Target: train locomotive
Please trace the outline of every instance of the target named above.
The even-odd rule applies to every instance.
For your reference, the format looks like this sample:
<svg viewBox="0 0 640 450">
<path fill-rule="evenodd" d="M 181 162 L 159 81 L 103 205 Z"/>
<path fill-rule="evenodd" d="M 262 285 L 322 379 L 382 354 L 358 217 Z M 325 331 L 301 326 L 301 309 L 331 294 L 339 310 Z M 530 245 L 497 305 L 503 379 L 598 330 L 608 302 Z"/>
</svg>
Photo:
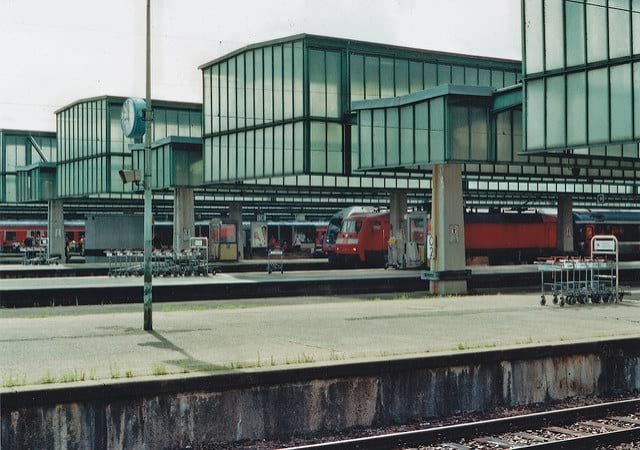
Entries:
<svg viewBox="0 0 640 450">
<path fill-rule="evenodd" d="M 484 257 L 489 264 L 511 264 L 530 263 L 539 258 L 556 254 L 557 216 L 535 212 L 501 212 L 499 213 L 465 213 L 465 244 L 467 260 L 474 257 Z M 369 213 L 354 213 L 342 219 L 341 229 L 336 238 L 336 245 L 330 250 L 335 253 L 330 260 L 342 265 L 357 265 L 382 266 L 389 260 L 387 255 L 390 233 L 389 211 Z M 595 234 L 611 234 L 616 236 L 620 243 L 620 258 L 627 259 L 640 259 L 640 212 L 603 211 L 605 212 L 581 212 L 573 214 L 573 225 L 574 247 L 576 255 L 589 255 L 590 241 Z M 419 246 L 424 247 L 425 235 L 409 229 L 409 242 L 417 242 Z M 421 254 L 424 261 L 424 252 L 422 248 Z M 427 219 L 427 234 L 429 226 Z"/>
</svg>

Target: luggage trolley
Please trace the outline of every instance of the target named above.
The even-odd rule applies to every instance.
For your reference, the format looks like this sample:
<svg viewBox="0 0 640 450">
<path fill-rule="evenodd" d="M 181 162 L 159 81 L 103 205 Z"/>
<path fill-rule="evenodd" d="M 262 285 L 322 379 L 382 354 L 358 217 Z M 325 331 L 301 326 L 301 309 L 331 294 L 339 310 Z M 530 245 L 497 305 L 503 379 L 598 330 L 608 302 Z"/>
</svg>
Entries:
<svg viewBox="0 0 640 450">
<path fill-rule="evenodd" d="M 553 295 L 553 303 L 562 306 L 567 304 L 606 303 L 622 301 L 624 295 L 619 286 L 619 265 L 618 242 L 615 236 L 600 236 L 593 236 L 591 243 L 591 258 L 552 258 L 538 265 L 541 276 L 541 294 L 540 305 L 546 305 L 546 295 Z"/>
<path fill-rule="evenodd" d="M 269 249 L 268 253 L 267 266 L 267 270 L 270 275 L 273 271 L 277 271 L 279 270 L 281 274 L 283 274 L 284 266 L 284 251 L 281 249 Z"/>
<path fill-rule="evenodd" d="M 599 297 L 599 300 L 613 302 L 621 302 L 625 294 L 620 290 L 619 281 L 619 250 L 618 239 L 613 235 L 595 235 L 591 241 L 591 254 L 593 258 L 600 256 L 604 258 L 592 274 L 592 280 L 594 291 Z"/>
</svg>

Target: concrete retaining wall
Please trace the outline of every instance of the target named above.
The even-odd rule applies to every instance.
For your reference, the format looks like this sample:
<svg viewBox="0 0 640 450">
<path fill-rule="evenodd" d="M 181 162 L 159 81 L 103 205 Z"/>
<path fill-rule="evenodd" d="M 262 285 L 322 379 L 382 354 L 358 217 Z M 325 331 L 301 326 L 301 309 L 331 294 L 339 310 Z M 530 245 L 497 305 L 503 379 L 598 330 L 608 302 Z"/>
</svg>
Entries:
<svg viewBox="0 0 640 450">
<path fill-rule="evenodd" d="M 42 389 L 22 388 L 1 391 L 2 434 L 0 443 L 2 448 L 174 448 L 192 444 L 197 446 L 217 442 L 280 437 L 353 427 L 397 423 L 419 418 L 443 416 L 458 412 L 490 410 L 498 406 L 510 406 L 561 400 L 569 397 L 639 390 L 640 386 L 640 338 L 592 343 L 541 347 L 501 351 L 487 351 L 444 356 L 272 371 L 210 375 L 183 378 L 69 386 L 65 385 Z"/>
</svg>

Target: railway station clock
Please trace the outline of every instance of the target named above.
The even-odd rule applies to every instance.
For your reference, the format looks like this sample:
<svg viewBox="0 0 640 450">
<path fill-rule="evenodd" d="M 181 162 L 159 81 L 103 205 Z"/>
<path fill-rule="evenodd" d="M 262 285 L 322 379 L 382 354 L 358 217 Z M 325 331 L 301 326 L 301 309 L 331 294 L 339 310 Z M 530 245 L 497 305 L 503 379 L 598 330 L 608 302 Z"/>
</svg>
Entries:
<svg viewBox="0 0 640 450">
<path fill-rule="evenodd" d="M 138 98 L 128 98 L 124 103 L 121 112 L 121 124 L 122 130 L 126 137 L 131 138 L 139 138 L 143 136 L 145 132 L 145 126 L 144 113 L 146 108 L 146 104 L 145 100 Z"/>
</svg>

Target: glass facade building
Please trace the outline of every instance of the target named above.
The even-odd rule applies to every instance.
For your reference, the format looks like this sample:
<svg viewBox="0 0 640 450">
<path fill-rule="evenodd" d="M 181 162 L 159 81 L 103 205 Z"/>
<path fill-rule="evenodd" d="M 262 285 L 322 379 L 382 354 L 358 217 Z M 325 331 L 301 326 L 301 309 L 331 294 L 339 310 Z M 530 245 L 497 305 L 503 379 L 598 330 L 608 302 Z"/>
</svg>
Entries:
<svg viewBox="0 0 640 450">
<path fill-rule="evenodd" d="M 526 125 L 525 134 L 525 151 L 535 152 L 571 150 L 578 154 L 587 154 L 598 157 L 638 158 L 640 135 L 640 0 L 522 0 L 523 20 L 523 40 Z"/>
<path fill-rule="evenodd" d="M 18 167 L 38 163 L 43 161 L 34 144 L 37 144 L 42 154 L 48 162 L 54 162 L 56 159 L 56 134 L 52 132 L 46 132 L 19 130 L 6 130 L 0 129 L 0 203 L 7 203 L 17 201 L 17 193 L 16 180 Z"/>
<path fill-rule="evenodd" d="M 125 98 L 105 96 L 77 101 L 57 111 L 57 193 L 58 197 L 75 197 L 95 194 L 132 192 L 132 186 L 124 186 L 117 172 L 122 169 L 132 169 L 131 146 L 135 141 L 124 136 L 120 122 L 120 114 Z M 202 120 L 201 106 L 197 104 L 157 101 L 153 101 L 154 116 L 152 141 L 159 140 L 171 136 L 201 137 Z"/>
<path fill-rule="evenodd" d="M 309 35 L 300 35 L 249 46 L 201 66 L 203 77 L 203 143 L 204 183 L 211 183 L 290 175 L 350 175 L 358 152 L 352 152 L 352 145 L 357 145 L 357 134 L 351 122 L 351 101 L 397 97 L 444 84 L 503 87 L 515 84 L 520 77 L 520 62 L 458 55 Z"/>
</svg>

